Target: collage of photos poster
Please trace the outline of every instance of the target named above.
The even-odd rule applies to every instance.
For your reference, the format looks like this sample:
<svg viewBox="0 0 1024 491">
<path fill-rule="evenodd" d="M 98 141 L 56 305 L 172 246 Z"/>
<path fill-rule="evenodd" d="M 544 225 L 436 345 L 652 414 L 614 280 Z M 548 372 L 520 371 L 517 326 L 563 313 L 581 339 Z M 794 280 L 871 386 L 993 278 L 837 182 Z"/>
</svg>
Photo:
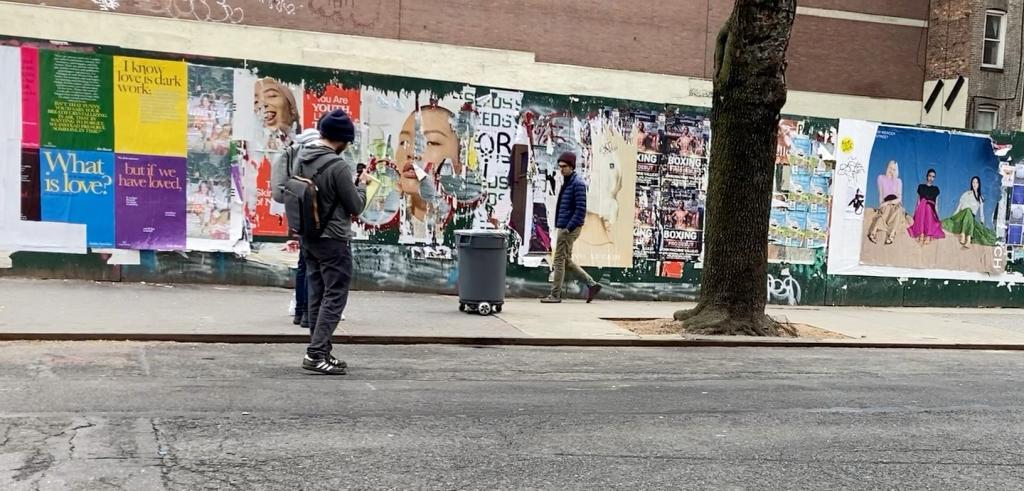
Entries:
<svg viewBox="0 0 1024 491">
<path fill-rule="evenodd" d="M 710 149 L 710 122 L 705 116 L 648 112 L 632 112 L 624 116 L 623 125 L 629 133 L 630 140 L 637 150 L 636 163 L 634 254 L 637 258 L 661 262 L 681 274 L 682 262 L 698 262 L 702 256 L 707 184 L 708 156 Z"/>
<path fill-rule="evenodd" d="M 815 250 L 823 248 L 827 245 L 832 177 L 835 162 L 829 149 L 831 134 L 820 130 L 820 134 L 810 131 L 804 122 L 790 119 L 782 119 L 779 128 L 769 232 L 769 260 L 796 263 L 810 263 L 814 261 Z"/>
</svg>

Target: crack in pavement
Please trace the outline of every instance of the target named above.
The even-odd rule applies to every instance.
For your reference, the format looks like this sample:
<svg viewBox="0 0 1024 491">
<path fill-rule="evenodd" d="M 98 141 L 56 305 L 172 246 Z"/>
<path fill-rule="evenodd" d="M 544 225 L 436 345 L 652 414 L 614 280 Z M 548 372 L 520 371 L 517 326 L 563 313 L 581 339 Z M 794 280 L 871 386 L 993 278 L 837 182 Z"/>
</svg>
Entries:
<svg viewBox="0 0 1024 491">
<path fill-rule="evenodd" d="M 3 438 L 0 442 L 0 448 L 6 446 L 10 441 L 11 437 L 10 437 L 13 427 L 14 426 L 10 424 L 6 424 L 4 428 Z"/>
<path fill-rule="evenodd" d="M 69 429 L 65 430 L 54 436 L 62 436 L 70 432 L 72 433 L 68 441 L 68 460 L 73 460 L 76 449 L 75 439 L 78 437 L 80 430 L 95 427 L 97 424 L 89 422 L 89 423 L 78 425 Z"/>
<path fill-rule="evenodd" d="M 38 482 L 53 465 L 57 459 L 53 455 L 45 451 L 41 448 L 35 448 L 32 453 L 22 466 L 12 469 L 16 472 L 13 478 L 16 481 L 25 481 L 38 474 L 38 478 L 33 481 L 34 488 L 38 488 Z"/>
<path fill-rule="evenodd" d="M 177 463 L 171 454 L 162 432 L 159 427 L 156 418 L 149 419 L 157 449 L 161 476 L 161 481 L 164 488 L 167 489 L 175 482 L 170 473 L 173 467 L 177 466 Z"/>
<path fill-rule="evenodd" d="M 36 477 L 32 481 L 32 489 L 38 489 L 40 483 L 58 462 L 57 456 L 40 446 L 36 446 L 31 454 L 24 462 L 22 466 L 12 469 L 16 474 L 12 477 L 16 481 L 26 481 Z M 73 459 L 75 448 L 74 439 L 78 436 L 78 431 L 86 428 L 95 427 L 94 423 L 89 422 L 68 428 L 52 434 L 44 433 L 45 437 L 38 443 L 45 443 L 50 439 L 62 437 L 70 433 L 70 437 L 66 443 L 68 450 L 68 460 Z M 4 445 L 10 441 L 10 424 L 5 432 Z"/>
</svg>

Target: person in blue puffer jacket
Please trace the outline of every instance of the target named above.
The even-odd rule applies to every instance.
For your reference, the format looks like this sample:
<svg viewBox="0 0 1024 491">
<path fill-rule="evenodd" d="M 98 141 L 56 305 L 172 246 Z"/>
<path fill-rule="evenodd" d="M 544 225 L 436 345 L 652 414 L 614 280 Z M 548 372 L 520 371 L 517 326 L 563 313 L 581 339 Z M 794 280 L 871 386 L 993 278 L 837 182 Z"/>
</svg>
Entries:
<svg viewBox="0 0 1024 491">
<path fill-rule="evenodd" d="M 556 215 L 557 238 L 554 253 L 554 272 L 550 294 L 541 300 L 542 303 L 561 303 L 565 272 L 567 268 L 585 282 L 588 288 L 586 302 L 590 303 L 602 287 L 588 274 L 572 260 L 572 250 L 574 242 L 579 238 L 587 212 L 587 185 L 576 173 L 576 155 L 571 152 L 565 152 L 559 157 L 558 164 L 560 172 L 565 179 L 557 200 Z"/>
</svg>

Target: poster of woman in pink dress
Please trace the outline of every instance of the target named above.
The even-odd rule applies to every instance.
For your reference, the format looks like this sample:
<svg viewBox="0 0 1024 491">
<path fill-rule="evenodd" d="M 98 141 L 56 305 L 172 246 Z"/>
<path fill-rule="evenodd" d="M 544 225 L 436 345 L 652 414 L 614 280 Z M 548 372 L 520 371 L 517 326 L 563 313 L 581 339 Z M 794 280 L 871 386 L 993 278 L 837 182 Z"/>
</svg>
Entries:
<svg viewBox="0 0 1024 491">
<path fill-rule="evenodd" d="M 928 169 L 926 176 L 926 183 L 919 185 L 917 190 L 918 198 L 917 206 L 913 218 L 913 225 L 908 228 L 908 233 L 922 245 L 928 245 L 932 239 L 942 239 L 946 237 L 942 229 L 942 225 L 938 215 L 937 200 L 941 190 L 934 185 L 936 177 L 936 169 Z"/>
</svg>

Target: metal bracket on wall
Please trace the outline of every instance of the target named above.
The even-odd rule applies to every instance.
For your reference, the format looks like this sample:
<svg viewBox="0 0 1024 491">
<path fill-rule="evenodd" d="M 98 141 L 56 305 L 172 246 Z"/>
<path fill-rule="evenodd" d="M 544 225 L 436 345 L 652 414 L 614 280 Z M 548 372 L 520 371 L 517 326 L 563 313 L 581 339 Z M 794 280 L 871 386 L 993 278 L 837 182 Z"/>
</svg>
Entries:
<svg viewBox="0 0 1024 491">
<path fill-rule="evenodd" d="M 944 86 L 944 80 L 938 80 L 926 102 L 924 106 L 925 113 L 929 113 L 936 100 L 940 94 Z"/>
<path fill-rule="evenodd" d="M 957 79 L 949 95 L 946 100 L 944 105 L 947 110 L 950 110 L 965 82 L 965 78 L 961 74 Z"/>
</svg>

